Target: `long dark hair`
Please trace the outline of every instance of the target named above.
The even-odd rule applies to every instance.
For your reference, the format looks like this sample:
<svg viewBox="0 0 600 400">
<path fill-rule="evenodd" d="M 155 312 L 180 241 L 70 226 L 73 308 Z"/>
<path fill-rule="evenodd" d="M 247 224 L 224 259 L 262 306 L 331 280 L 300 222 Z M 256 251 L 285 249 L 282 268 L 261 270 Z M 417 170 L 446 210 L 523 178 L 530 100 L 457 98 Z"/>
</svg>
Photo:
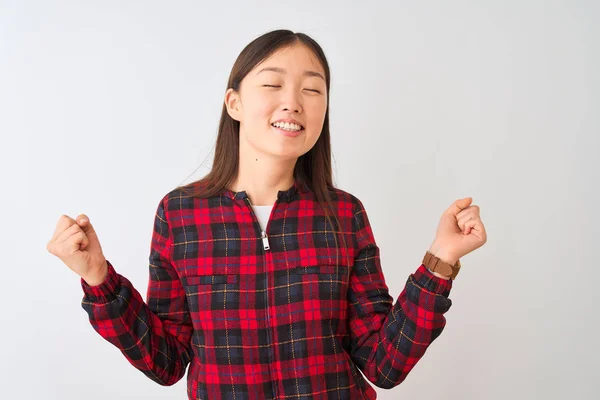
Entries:
<svg viewBox="0 0 600 400">
<path fill-rule="evenodd" d="M 227 106 L 223 104 L 216 142 L 215 154 L 211 171 L 199 180 L 183 186 L 177 187 L 190 197 L 204 198 L 216 195 L 223 189 L 229 187 L 237 176 L 239 164 L 239 121 L 234 120 L 227 111 Z M 298 158 L 293 174 L 295 182 L 314 192 L 316 199 L 323 209 L 326 217 L 331 226 L 330 216 L 334 217 L 337 228 L 333 230 L 341 232 L 339 221 L 332 205 L 330 192 L 334 187 L 332 179 L 331 150 L 329 119 L 329 101 L 328 101 L 321 134 L 315 144 L 309 151 Z M 330 71 L 328 62 L 322 49 L 316 41 L 306 34 L 287 30 L 273 30 L 258 37 L 251 42 L 241 51 L 232 68 L 227 85 L 227 89 L 232 88 L 238 92 L 242 80 L 253 68 L 278 50 L 300 43 L 306 45 L 320 61 L 325 73 L 327 96 L 329 100 L 330 84 Z M 344 248 L 346 243 L 343 233 Z"/>
</svg>

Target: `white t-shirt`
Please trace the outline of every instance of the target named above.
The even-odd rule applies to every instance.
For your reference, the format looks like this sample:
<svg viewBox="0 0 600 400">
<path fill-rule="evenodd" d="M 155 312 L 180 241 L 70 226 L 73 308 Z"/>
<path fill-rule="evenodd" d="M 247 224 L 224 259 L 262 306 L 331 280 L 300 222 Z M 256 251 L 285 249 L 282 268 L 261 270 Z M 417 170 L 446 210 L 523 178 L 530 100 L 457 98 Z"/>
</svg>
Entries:
<svg viewBox="0 0 600 400">
<path fill-rule="evenodd" d="M 268 220 L 273 207 L 273 205 L 260 206 L 256 206 L 252 205 L 255 215 L 256 215 L 262 230 L 265 231 Z"/>
</svg>

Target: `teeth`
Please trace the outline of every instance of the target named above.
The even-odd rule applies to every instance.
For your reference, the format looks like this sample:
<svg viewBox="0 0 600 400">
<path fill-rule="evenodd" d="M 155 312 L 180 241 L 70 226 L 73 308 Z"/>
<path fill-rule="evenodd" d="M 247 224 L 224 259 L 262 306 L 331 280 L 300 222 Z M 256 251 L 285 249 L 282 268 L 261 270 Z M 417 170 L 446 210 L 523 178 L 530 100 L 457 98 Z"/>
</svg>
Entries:
<svg viewBox="0 0 600 400">
<path fill-rule="evenodd" d="M 302 127 L 300 125 L 292 123 L 282 122 L 277 122 L 272 124 L 272 126 L 273 126 L 284 129 L 284 130 L 293 131 L 298 131 L 302 129 Z"/>
</svg>

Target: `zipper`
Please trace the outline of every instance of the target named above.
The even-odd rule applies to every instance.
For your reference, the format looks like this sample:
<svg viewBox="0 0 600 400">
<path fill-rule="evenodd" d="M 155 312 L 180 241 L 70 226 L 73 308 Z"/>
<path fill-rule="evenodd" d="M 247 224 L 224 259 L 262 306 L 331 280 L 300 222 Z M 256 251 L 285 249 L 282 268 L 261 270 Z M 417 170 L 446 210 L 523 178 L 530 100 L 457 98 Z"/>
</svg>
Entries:
<svg viewBox="0 0 600 400">
<path fill-rule="evenodd" d="M 268 230 L 269 223 L 273 214 L 277 200 L 272 209 L 266 225 L 265 230 L 262 229 L 252 207 L 252 204 L 247 196 L 245 199 L 248 205 L 254 220 L 254 223 L 260 233 L 264 251 L 271 249 L 270 247 L 266 230 Z"/>
<path fill-rule="evenodd" d="M 265 231 L 263 230 L 261 233 L 262 243 L 263 241 L 263 246 L 264 250 L 269 250 L 270 248 L 268 240 L 268 236 L 267 236 Z"/>
<path fill-rule="evenodd" d="M 267 319 L 268 327 L 267 325 L 268 345 L 268 351 L 270 363 L 269 364 L 269 371 L 273 363 L 273 359 L 271 351 L 271 345 L 272 341 L 271 336 L 271 329 L 269 308 L 270 309 L 268 292 L 269 292 L 268 276 L 269 272 L 267 268 L 267 258 L 266 251 L 270 249 L 270 247 L 266 230 L 268 230 L 269 222 L 273 214 L 277 200 L 275 203 L 271 211 L 265 230 L 262 230 L 249 198 L 245 196 L 246 203 L 247 203 L 254 220 L 254 225 L 261 234 L 260 236 L 263 244 L 263 257 L 265 269 L 265 288 L 267 313 Z M 273 399 L 278 399 L 276 388 L 273 381 L 273 374 L 271 371 L 271 383 L 273 395 L 274 395 Z"/>
</svg>

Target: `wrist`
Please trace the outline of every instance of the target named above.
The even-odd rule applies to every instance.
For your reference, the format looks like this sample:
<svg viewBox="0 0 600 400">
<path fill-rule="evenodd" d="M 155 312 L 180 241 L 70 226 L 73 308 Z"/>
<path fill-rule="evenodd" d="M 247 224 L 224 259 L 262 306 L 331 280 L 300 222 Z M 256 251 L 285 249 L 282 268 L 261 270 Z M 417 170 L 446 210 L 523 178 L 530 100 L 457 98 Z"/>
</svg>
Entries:
<svg viewBox="0 0 600 400">
<path fill-rule="evenodd" d="M 108 274 L 108 266 L 106 262 L 106 260 L 103 265 L 97 272 L 86 277 L 83 277 L 84 281 L 91 287 L 98 286 L 105 282 L 106 278 Z"/>
<path fill-rule="evenodd" d="M 455 265 L 459 258 L 449 252 L 446 251 L 438 246 L 434 243 L 435 244 L 432 244 L 428 251 L 436 257 L 445 262 L 451 265 Z"/>
<path fill-rule="evenodd" d="M 450 276 L 446 276 L 433 271 L 429 270 L 433 275 L 439 278 L 446 280 L 450 280 Z"/>
</svg>

